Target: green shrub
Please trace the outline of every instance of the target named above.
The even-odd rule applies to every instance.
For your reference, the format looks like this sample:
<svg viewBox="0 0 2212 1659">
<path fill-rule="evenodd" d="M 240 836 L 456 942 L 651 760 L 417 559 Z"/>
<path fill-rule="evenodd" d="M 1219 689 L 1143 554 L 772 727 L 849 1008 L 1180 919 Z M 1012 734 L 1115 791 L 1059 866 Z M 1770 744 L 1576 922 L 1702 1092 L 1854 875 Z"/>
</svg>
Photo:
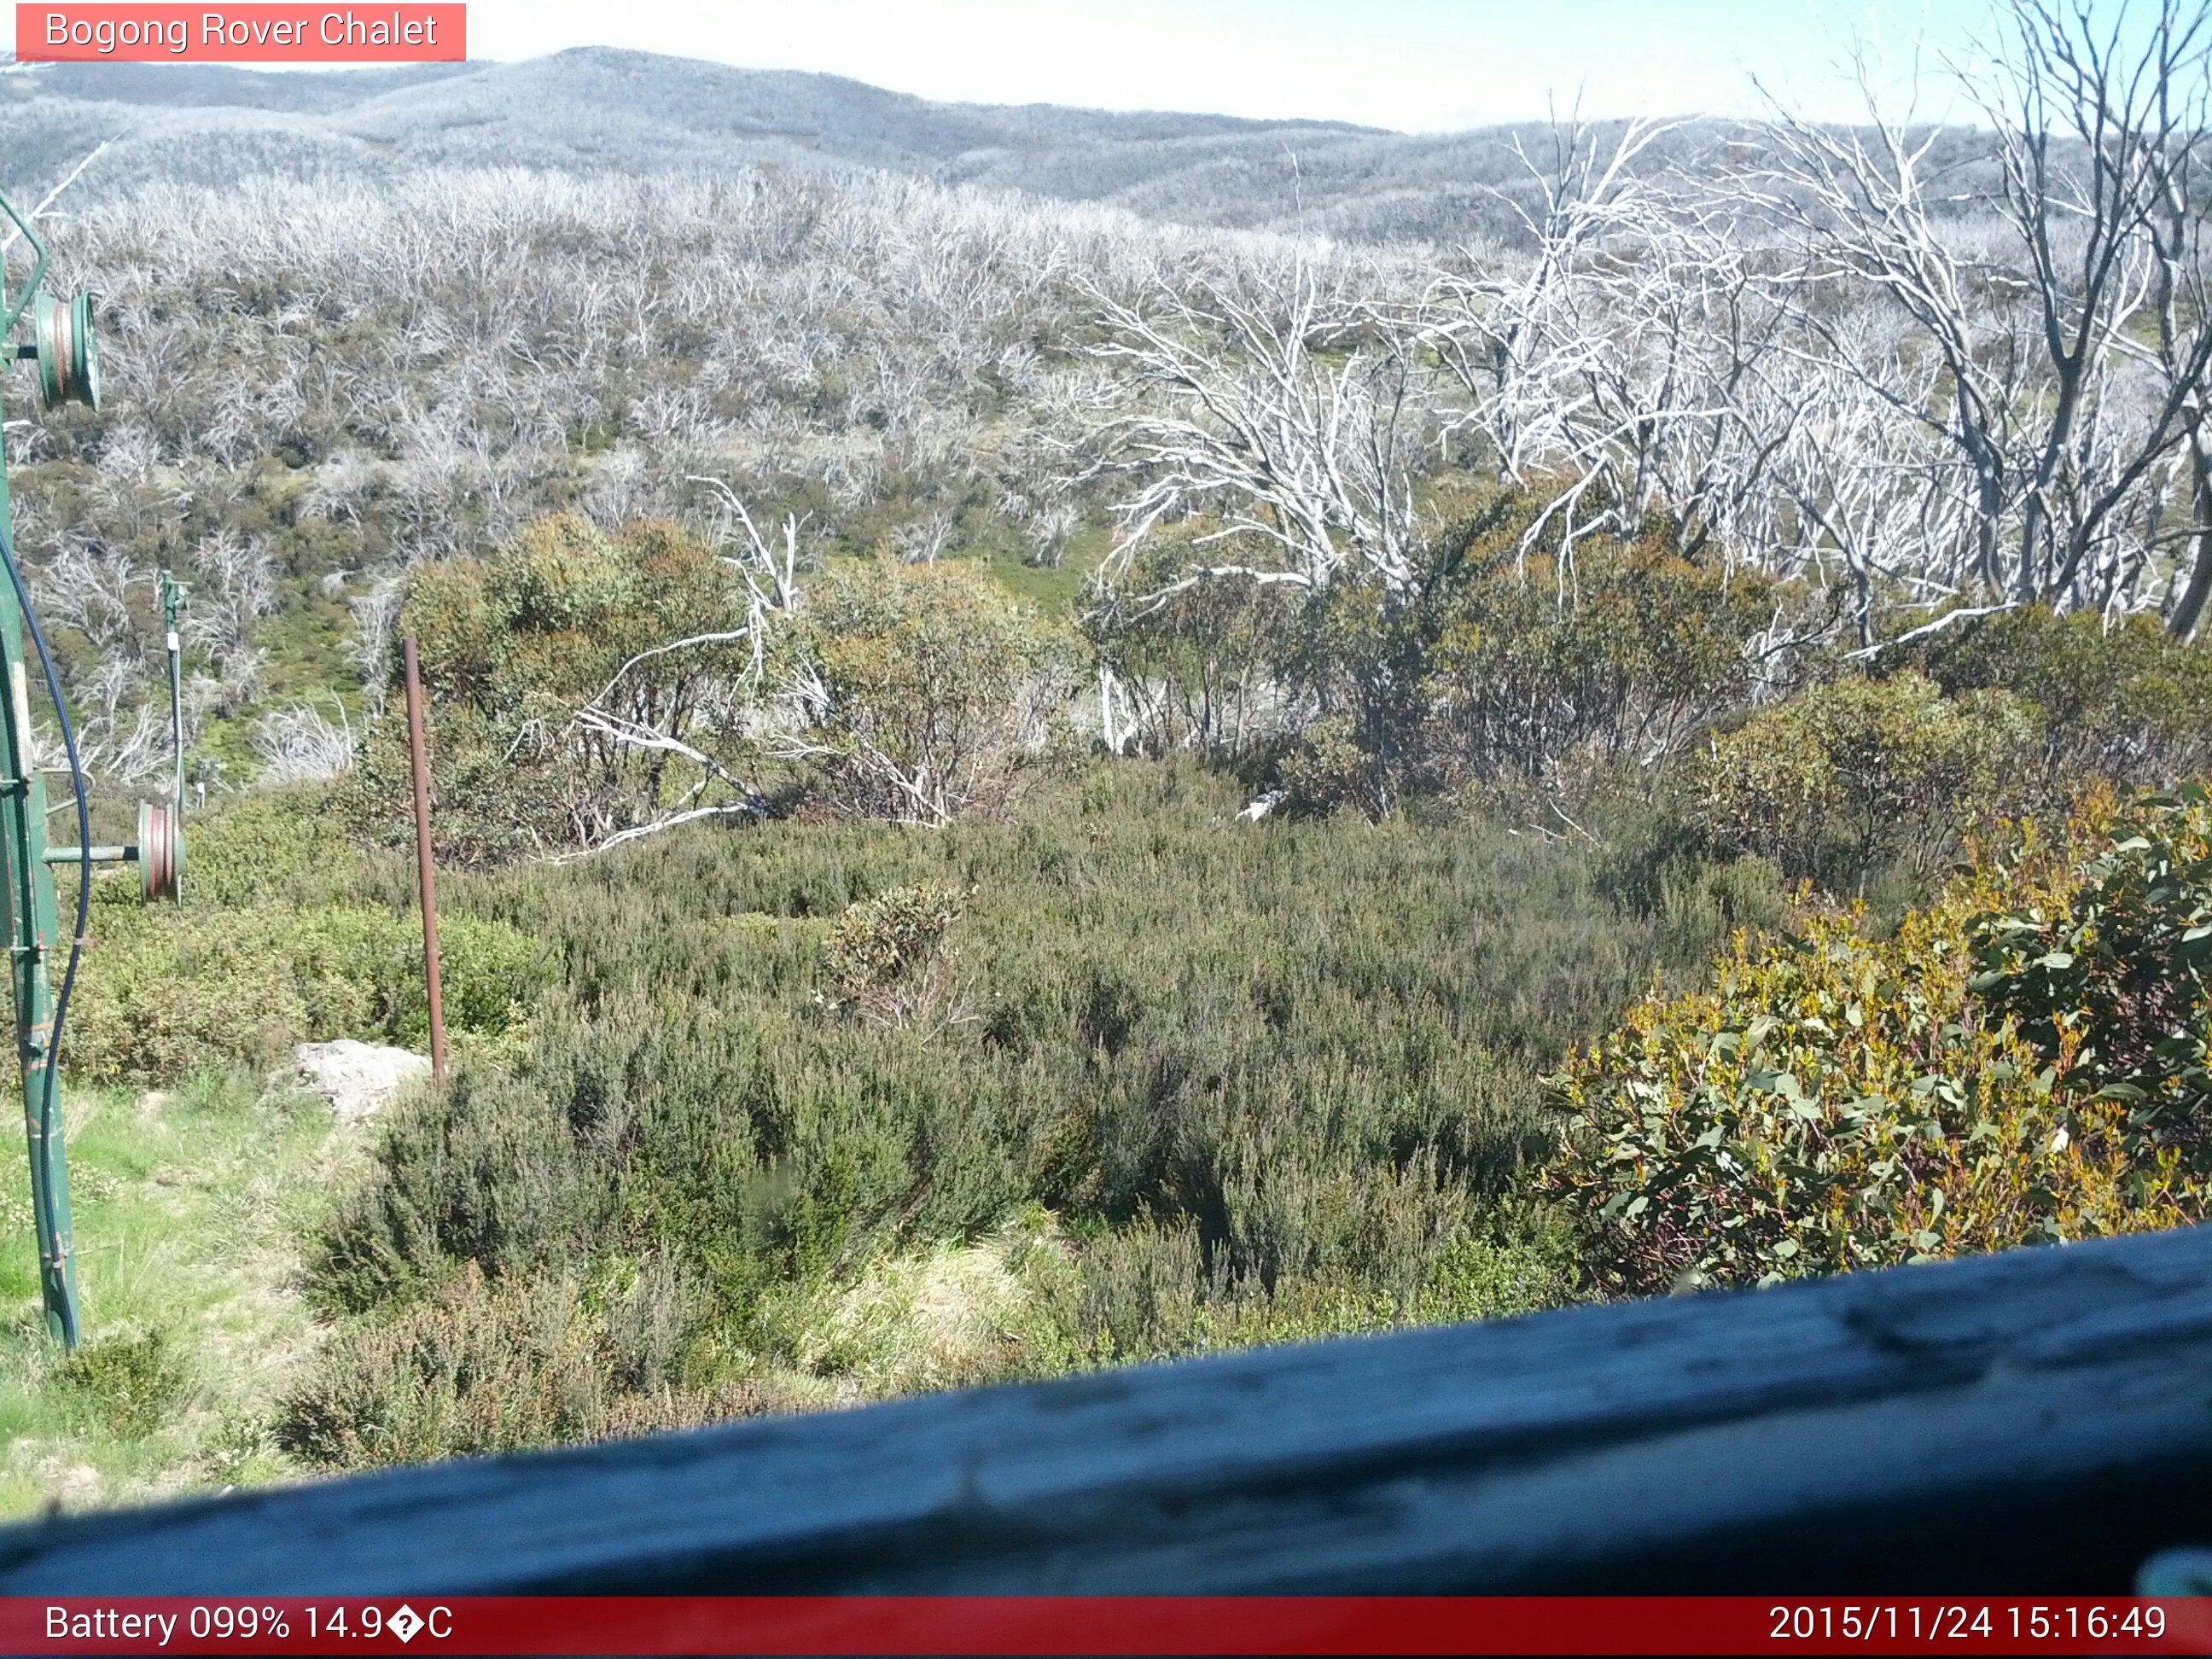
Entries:
<svg viewBox="0 0 2212 1659">
<path fill-rule="evenodd" d="M 310 1030 L 307 1000 L 277 941 L 264 930 L 253 939 L 229 921 L 212 923 L 201 917 L 163 916 L 149 920 L 127 937 L 102 936 L 87 954 L 71 1000 L 61 1060 L 70 1074 L 91 1081 L 167 1082 L 204 1066 L 234 1063 L 261 1067 L 276 1065 Z"/>
<path fill-rule="evenodd" d="M 2209 1193 L 2203 1146 L 2147 1133 L 2123 1102 L 2081 1091 L 2075 1080 L 2085 1022 L 2072 1012 L 2051 1024 L 2052 1047 L 2041 1049 L 2008 1014 L 1970 993 L 1977 950 L 1989 950 L 1992 917 L 2065 914 L 2081 877 L 2066 849 L 2044 848 L 2031 833 L 2008 860 L 1984 860 L 1886 939 L 1869 938 L 1854 912 L 1814 908 L 1793 935 L 1737 942 L 1709 991 L 1647 1000 L 1614 1035 L 1575 1054 L 1555 1081 L 1565 1142 L 1541 1189 L 1571 1206 L 1583 1230 L 1586 1262 L 1611 1290 L 1646 1294 L 1686 1285 L 1740 1285 L 2179 1224 L 2203 1217 Z M 2094 811 L 2075 824 L 2077 842 L 2110 839 Z"/>
<path fill-rule="evenodd" d="M 89 1080 L 169 1081 L 204 1066 L 276 1066 L 302 1042 L 346 1036 L 424 1048 L 428 1030 L 419 917 L 384 900 L 387 883 L 348 842 L 325 794 L 295 789 L 240 796 L 188 822 L 187 882 L 179 905 L 143 906 L 122 880 L 101 881 L 64 1042 L 64 1063 L 72 1075 Z M 549 966 L 538 941 L 516 928 L 452 903 L 440 927 L 444 1002 L 448 1027 L 458 1034 L 490 1036 L 506 1030 L 544 980 Z"/>
<path fill-rule="evenodd" d="M 702 1391 L 687 1390 L 669 1373 L 641 1374 L 637 1331 L 653 1319 L 621 1299 L 611 1309 L 592 1310 L 575 1282 L 557 1277 L 489 1282 L 472 1270 L 386 1322 L 349 1326 L 337 1334 L 313 1377 L 283 1401 L 276 1429 L 278 1443 L 308 1462 L 337 1468 L 354 1468 L 498 1453 L 581 1440 L 618 1437 L 791 1407 L 797 1401 L 770 1388 L 729 1382 Z"/>
<path fill-rule="evenodd" d="M 1509 1210 L 1493 1236 L 1460 1234 L 1435 1255 L 1423 1286 L 1420 1312 L 1425 1322 L 1451 1322 L 1515 1316 L 1570 1304 L 1586 1295 L 1574 1231 L 1552 1214 L 1514 1217 Z"/>
<path fill-rule="evenodd" d="M 2124 788 L 2166 787 L 2212 767 L 2212 651 L 2173 639 L 2154 617 L 2139 615 L 2111 621 L 2093 611 L 2059 617 L 2033 605 L 1972 620 L 1932 637 L 1921 647 L 1926 671 L 1950 696 L 1983 688 L 2006 691 L 2040 710 L 2031 770 L 2039 807 L 2062 815 L 2070 791 L 2084 780 L 2100 776 Z"/>
<path fill-rule="evenodd" d="M 322 786 L 300 785 L 232 795 L 187 819 L 184 903 L 188 910 L 228 910 L 278 902 L 309 907 L 356 893 L 367 878 L 367 866 Z M 110 897 L 123 915 L 138 912 L 136 879 L 101 883 L 94 897 Z"/>
<path fill-rule="evenodd" d="M 184 1366 L 161 1331 L 109 1333 L 88 1340 L 68 1357 L 62 1367 L 63 1377 L 114 1434 L 135 1437 L 148 1436 L 163 1426 L 186 1396 L 191 1385 Z"/>
<path fill-rule="evenodd" d="M 1771 577 L 1682 558 L 1657 547 L 1600 541 L 1583 550 L 1565 571 L 1549 556 L 1521 560 L 1514 550 L 1516 519 L 1492 526 L 1480 517 L 1454 529 L 1462 544 L 1422 623 L 1432 639 L 1421 665 L 1421 707 L 1402 720 L 1407 731 L 1419 730 L 1429 773 L 1445 781 L 1541 775 L 1571 754 L 1644 761 L 1674 751 L 1703 724 L 1749 700 L 1761 678 L 1789 665 L 1755 647 L 1803 598 Z"/>
<path fill-rule="evenodd" d="M 878 1023 L 905 1024 L 927 1012 L 942 1012 L 950 994 L 950 958 L 944 939 L 960 913 L 957 896 L 937 884 L 900 887 L 848 907 L 835 921 L 824 943 L 826 970 L 839 1006 L 850 1008 Z"/>
<path fill-rule="evenodd" d="M 526 854 L 586 848 L 726 784 L 732 769 L 749 770 L 756 758 L 740 731 L 733 692 L 751 658 L 741 640 L 713 637 L 683 651 L 655 651 L 673 641 L 738 635 L 749 620 L 743 580 L 699 540 L 669 523 L 647 520 L 608 537 L 577 514 L 538 520 L 495 556 L 419 565 L 411 569 L 397 632 L 416 635 L 429 716 L 435 830 L 441 861 L 477 866 Z M 373 726 L 346 799 L 357 830 L 393 845 L 410 836 L 410 775 L 397 653 L 389 665 L 386 716 Z M 579 708 L 602 700 L 611 716 L 711 750 L 720 771 L 665 748 L 641 748 L 574 723 Z"/>
<path fill-rule="evenodd" d="M 1004 807 L 1022 762 L 1042 750 L 1067 692 L 1063 646 L 982 568 L 969 561 L 910 566 L 885 559 L 829 573 L 810 584 L 796 629 L 787 644 L 785 672 L 803 691 L 792 701 L 804 718 L 817 787 L 835 806 L 858 817 L 940 823 L 960 811 Z"/>
<path fill-rule="evenodd" d="M 1188 746 L 1259 769 L 1280 760 L 1279 782 L 1300 802 L 1392 811 L 1428 791 L 1508 778 L 1543 778 L 1571 757 L 1646 761 L 1674 750 L 1703 724 L 1749 700 L 1755 690 L 1793 671 L 1794 659 L 1761 647 L 1807 601 L 1801 589 L 1758 574 L 1682 557 L 1658 544 L 1591 538 L 1569 560 L 1522 544 L 1544 504 L 1526 493 L 1486 491 L 1443 496 L 1431 505 L 1439 526 L 1419 552 L 1420 579 L 1412 592 L 1389 591 L 1347 572 L 1319 591 L 1205 573 L 1223 567 L 1266 567 L 1266 557 L 1201 521 L 1147 539 L 1131 568 L 1095 592 L 1084 631 L 1142 717 L 1138 735 L 1157 753 Z"/>
<path fill-rule="evenodd" d="M 1102 1358 L 1174 1358 L 1203 1346 L 1210 1286 L 1202 1245 L 1194 1222 L 1185 1218 L 1166 1226 L 1152 1224 L 1104 1233 L 1082 1253 L 1082 1296 L 1078 1328 Z"/>
<path fill-rule="evenodd" d="M 1822 685 L 1760 712 L 1734 731 L 1715 735 L 1684 769 L 1677 793 L 1686 814 L 1725 846 L 1772 859 L 1790 876 L 1864 893 L 1869 878 L 1882 864 L 1899 860 L 1923 876 L 1977 828 L 1992 823 L 2018 802 L 2010 787 L 2038 729 L 2032 709 L 2006 691 L 1978 690 L 1947 699 L 1928 678 L 1910 671 L 1883 679 L 1852 678 Z"/>
<path fill-rule="evenodd" d="M 1316 721 L 1298 735 L 1276 767 L 1276 780 L 1291 806 L 1307 812 L 1323 813 L 1345 806 L 1376 816 L 1385 810 L 1387 797 L 1381 788 L 1375 761 L 1361 746 L 1352 719 L 1334 714 Z"/>
<path fill-rule="evenodd" d="M 409 915 L 357 905 L 328 905 L 308 911 L 264 904 L 231 912 L 202 908 L 150 914 L 126 929 L 113 928 L 89 951 L 71 1003 L 64 1062 L 73 1074 L 92 1080 L 165 1081 L 207 1065 L 276 1066 L 301 1042 L 349 1036 L 422 1048 L 428 1039 L 420 921 Z M 540 978 L 541 961 L 537 942 L 505 924 L 456 915 L 441 920 L 441 977 L 448 1027 L 456 1032 L 494 1034 L 505 1030 Z"/>
<path fill-rule="evenodd" d="M 1573 1303 L 1584 1296 L 1573 1230 L 1547 1216 L 1506 1209 L 1488 1230 L 1455 1230 L 1425 1252 L 1415 1282 L 1394 1286 L 1362 1273 L 1340 1270 L 1279 1282 L 1273 1291 L 1221 1282 L 1194 1227 L 1148 1225 L 1103 1235 L 1080 1254 L 1080 1296 L 1069 1320 L 1073 1352 L 1091 1363 L 1158 1359 L 1212 1350 L 1384 1330 L 1410 1322 L 1440 1323 L 1512 1316 Z"/>
<path fill-rule="evenodd" d="M 940 828 L 773 822 L 740 835 L 671 833 L 586 866 L 513 869 L 471 888 L 477 911 L 544 942 L 561 973 L 511 1066 L 470 1066 L 386 1123 L 373 1181 L 343 1202 L 313 1255 L 315 1294 L 370 1333 L 414 1314 L 473 1269 L 493 1288 L 556 1276 L 586 1285 L 659 1251 L 690 1288 L 679 1345 L 699 1367 L 695 1389 L 843 1351 L 804 1322 L 860 1292 L 883 1261 L 975 1246 L 1038 1206 L 1053 1216 L 1068 1267 L 1033 1316 L 1060 1333 L 1007 1344 L 1010 1367 L 1075 1363 L 1526 1309 L 1574 1293 L 1554 1230 L 1499 1219 L 1525 1152 L 1542 1147 L 1539 1070 L 1612 1022 L 1670 948 L 1666 919 L 1615 902 L 1611 854 L 1589 842 L 1517 838 L 1482 820 L 1236 823 L 1238 792 L 1190 766 L 1122 763 L 1038 787 L 1018 825 L 970 819 Z M 908 983 L 957 894 L 963 1019 L 908 1024 L 821 1018 L 863 980 Z M 600 1333 L 606 1357 L 632 1339 Z"/>
<path fill-rule="evenodd" d="M 604 1243 L 617 1214 L 615 1195 L 593 1180 L 592 1153 L 611 1152 L 603 1136 L 623 1137 L 632 1122 L 618 1094 L 620 1072 L 585 1079 L 566 1119 L 544 1089 L 495 1066 L 465 1064 L 455 1068 L 438 1100 L 396 1113 L 386 1126 L 378 1147 L 380 1178 L 349 1194 L 310 1255 L 310 1287 L 325 1308 L 357 1312 L 384 1304 L 411 1300 L 448 1282 L 462 1261 L 497 1277 L 514 1277 L 550 1267 Z"/>
<path fill-rule="evenodd" d="M 2202 786 L 2186 786 L 2175 796 L 2142 800 L 2119 817 L 2107 846 L 2077 871 L 2075 883 L 2048 903 L 1996 910 L 1974 919 L 1975 989 L 1994 1008 L 2010 1016 L 2047 1057 L 2065 1059 L 2064 1083 L 2075 1092 L 2125 1104 L 2138 1127 L 2161 1139 L 2198 1141 L 2210 1127 L 2203 1119 L 2212 1101 L 2212 1056 L 2208 1056 L 2208 1012 L 2212 1010 L 2212 807 Z"/>
<path fill-rule="evenodd" d="M 896 888 L 872 899 L 857 902 L 841 914 L 825 941 L 825 964 L 834 983 L 848 996 L 889 986 L 913 973 L 937 952 L 946 933 L 958 915 L 957 899 L 947 889 L 927 884 Z"/>
</svg>

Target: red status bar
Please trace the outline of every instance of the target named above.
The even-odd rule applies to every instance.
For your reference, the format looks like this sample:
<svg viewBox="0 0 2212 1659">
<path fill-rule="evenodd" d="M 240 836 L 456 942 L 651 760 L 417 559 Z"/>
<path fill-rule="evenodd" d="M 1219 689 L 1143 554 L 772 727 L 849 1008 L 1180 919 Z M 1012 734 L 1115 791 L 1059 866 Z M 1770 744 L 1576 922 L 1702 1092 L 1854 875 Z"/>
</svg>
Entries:
<svg viewBox="0 0 2212 1659">
<path fill-rule="evenodd" d="M 294 64 L 362 62 L 459 61 L 465 58 L 465 5 L 458 3 L 326 5 L 312 3 L 166 4 L 18 3 L 15 7 L 15 56 L 23 62 L 162 61 Z"/>
<path fill-rule="evenodd" d="M 829 1597 L 482 1598 L 422 1595 L 364 1598 L 0 1598 L 0 1649 L 13 1654 L 884 1655 L 1820 1654 L 1845 1652 L 2212 1653 L 2212 1599 L 1595 1597 Z"/>
</svg>

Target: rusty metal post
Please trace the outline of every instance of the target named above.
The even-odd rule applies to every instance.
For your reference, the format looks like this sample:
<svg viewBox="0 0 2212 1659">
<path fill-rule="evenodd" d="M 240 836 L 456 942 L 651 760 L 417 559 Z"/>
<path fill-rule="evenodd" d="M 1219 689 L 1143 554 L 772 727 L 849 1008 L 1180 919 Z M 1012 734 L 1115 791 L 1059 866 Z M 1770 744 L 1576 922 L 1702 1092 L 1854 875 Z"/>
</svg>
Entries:
<svg viewBox="0 0 2212 1659">
<path fill-rule="evenodd" d="M 432 846 L 429 823 L 429 783 L 416 640 L 409 635 L 403 644 L 426 974 L 434 1079 L 442 1083 L 446 1073 L 447 1048 L 443 1017 Z"/>
</svg>

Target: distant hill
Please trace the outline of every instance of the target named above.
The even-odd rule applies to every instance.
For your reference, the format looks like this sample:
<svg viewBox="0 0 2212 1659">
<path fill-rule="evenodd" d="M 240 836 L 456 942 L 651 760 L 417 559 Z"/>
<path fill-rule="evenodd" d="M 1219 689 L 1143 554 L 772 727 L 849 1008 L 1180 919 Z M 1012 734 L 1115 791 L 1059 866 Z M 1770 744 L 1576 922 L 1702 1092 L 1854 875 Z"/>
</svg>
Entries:
<svg viewBox="0 0 2212 1659">
<path fill-rule="evenodd" d="M 1127 207 L 1146 216 L 1204 224 L 1316 230 L 1360 239 L 1462 234 L 1495 207 L 1482 185 L 1512 176 L 1508 131 L 1420 137 L 1334 122 L 1258 121 L 1211 115 L 936 103 L 833 76 L 749 69 L 614 49 L 584 47 L 533 60 L 325 73 L 263 73 L 216 65 L 82 64 L 21 67 L 0 77 L 0 145 L 11 185 L 29 191 L 56 179 L 104 138 L 118 140 L 74 189 L 89 199 L 160 179 L 222 185 L 257 172 L 305 178 L 371 175 L 428 164 L 628 171 L 721 170 L 745 165 L 860 166 Z"/>
</svg>

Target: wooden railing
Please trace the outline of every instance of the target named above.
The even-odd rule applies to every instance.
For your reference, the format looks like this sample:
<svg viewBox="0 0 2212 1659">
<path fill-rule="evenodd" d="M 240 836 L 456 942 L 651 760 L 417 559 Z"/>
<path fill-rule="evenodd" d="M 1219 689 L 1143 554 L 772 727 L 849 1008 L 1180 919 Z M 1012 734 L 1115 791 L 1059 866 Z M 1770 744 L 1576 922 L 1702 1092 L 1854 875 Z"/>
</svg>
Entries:
<svg viewBox="0 0 2212 1659">
<path fill-rule="evenodd" d="M 1886 1272 L 1757 1292 L 1586 1308 L 1503 1322 L 1313 1344 L 544 1454 L 458 1463 L 18 1527 L 0 1534 L 0 1593 L 990 1592 L 2124 1592 L 2154 1551 L 2212 1540 L 2212 1227 Z"/>
</svg>

